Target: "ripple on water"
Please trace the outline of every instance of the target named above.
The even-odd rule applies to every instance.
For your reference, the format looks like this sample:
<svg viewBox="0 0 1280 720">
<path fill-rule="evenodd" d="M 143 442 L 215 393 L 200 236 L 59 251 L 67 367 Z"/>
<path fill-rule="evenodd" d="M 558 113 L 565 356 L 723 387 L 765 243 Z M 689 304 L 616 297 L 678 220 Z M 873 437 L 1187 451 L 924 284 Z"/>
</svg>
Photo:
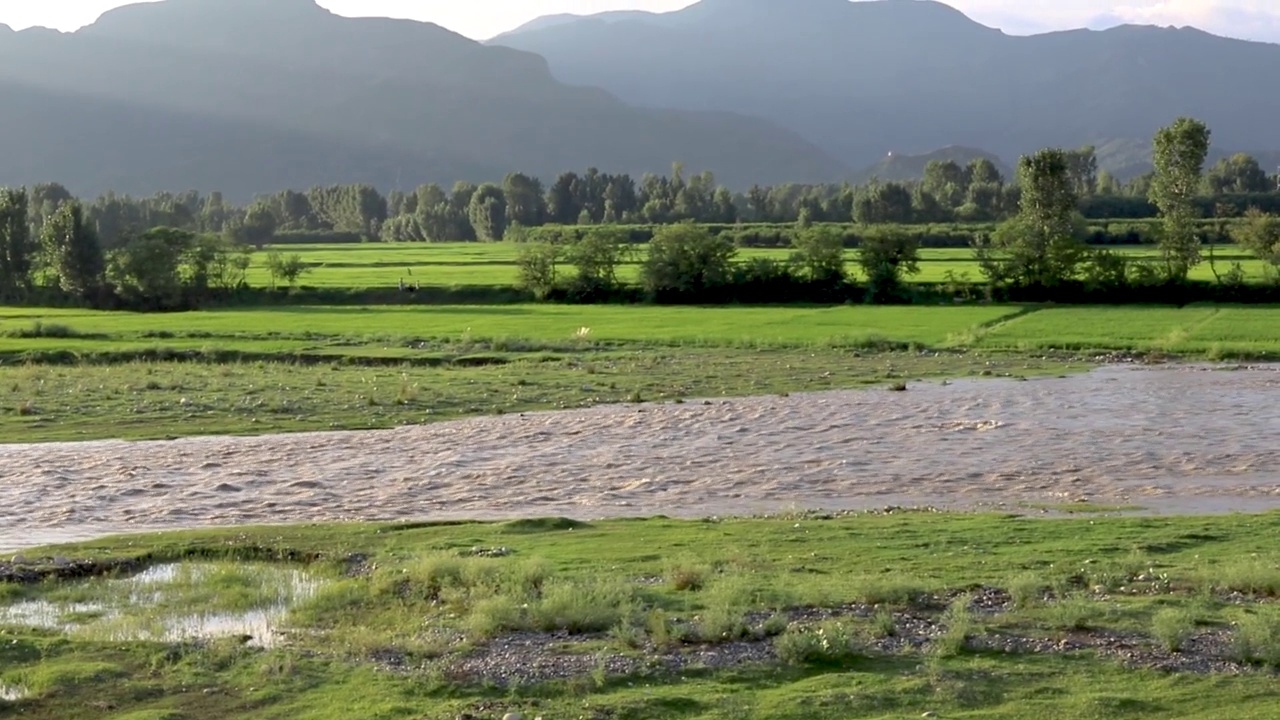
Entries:
<svg viewBox="0 0 1280 720">
<path fill-rule="evenodd" d="M 57 586 L 36 596 L 0 607 L 0 624 L 60 630 L 73 636 L 99 640 L 175 642 L 237 636 L 252 646 L 271 647 L 283 640 L 282 628 L 291 609 L 314 596 L 323 581 L 301 570 L 258 564 L 212 563 L 161 564 L 129 578 L 97 579 Z"/>
</svg>

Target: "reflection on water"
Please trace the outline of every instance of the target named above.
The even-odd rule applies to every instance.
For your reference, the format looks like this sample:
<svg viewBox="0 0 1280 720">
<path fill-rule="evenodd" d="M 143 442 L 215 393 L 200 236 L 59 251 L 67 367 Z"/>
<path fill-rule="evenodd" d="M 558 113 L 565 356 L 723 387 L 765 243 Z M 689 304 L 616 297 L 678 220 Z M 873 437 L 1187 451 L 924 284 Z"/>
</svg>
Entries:
<svg viewBox="0 0 1280 720">
<path fill-rule="evenodd" d="M 153 641 L 170 642 L 235 636 L 254 646 L 271 647 L 283 639 L 280 629 L 291 609 L 313 596 L 322 583 L 316 578 L 298 569 L 249 564 L 183 563 L 156 566 L 129 578 L 91 580 L 57 587 L 37 598 L 30 598 L 0 608 L 0 625 L 14 625 L 61 630 L 75 636 L 110 641 Z"/>
</svg>

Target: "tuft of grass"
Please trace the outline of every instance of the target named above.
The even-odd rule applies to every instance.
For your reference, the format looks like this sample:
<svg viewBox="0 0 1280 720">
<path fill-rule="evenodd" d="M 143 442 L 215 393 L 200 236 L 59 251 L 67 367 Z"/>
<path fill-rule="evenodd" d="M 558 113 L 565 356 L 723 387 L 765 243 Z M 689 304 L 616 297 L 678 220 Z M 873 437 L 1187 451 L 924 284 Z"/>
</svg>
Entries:
<svg viewBox="0 0 1280 720">
<path fill-rule="evenodd" d="M 478 639 L 491 639 L 507 632 L 525 629 L 527 624 L 521 604 L 514 597 L 503 595 L 495 595 L 478 601 L 466 616 L 466 626 L 471 635 Z"/>
<path fill-rule="evenodd" d="M 1248 557 L 1217 563 L 1203 571 L 1200 578 L 1200 586 L 1211 592 L 1235 592 L 1264 597 L 1280 597 L 1280 566 L 1274 561 L 1256 557 Z"/>
<path fill-rule="evenodd" d="M 1194 634 L 1197 622 L 1196 614 L 1187 608 L 1179 607 L 1170 607 L 1159 611 L 1152 617 L 1152 634 L 1163 647 L 1171 652 L 1180 652 L 1187 641 Z"/>
<path fill-rule="evenodd" d="M 669 568 L 666 574 L 667 583 L 672 589 L 681 592 L 701 591 L 706 585 L 712 573 L 711 568 L 707 565 L 695 562 L 680 562 Z"/>
<path fill-rule="evenodd" d="M 1017 576 L 1008 583 L 1008 590 L 1015 607 L 1019 609 L 1026 609 L 1037 605 L 1043 602 L 1046 594 L 1045 583 L 1036 575 L 1028 573 Z"/>
<path fill-rule="evenodd" d="M 1280 667 L 1280 611 L 1273 608 L 1266 608 L 1244 615 L 1237 623 L 1233 634 L 1231 651 L 1233 658 L 1239 662 L 1264 665 L 1274 667 Z"/>
<path fill-rule="evenodd" d="M 16 408 L 16 412 L 19 416 L 26 417 L 37 416 L 39 413 L 32 400 L 27 400 L 18 404 Z"/>
<path fill-rule="evenodd" d="M 838 621 L 830 621 L 807 627 L 792 627 L 774 640 L 775 652 L 783 662 L 794 665 L 842 665 L 866 656 L 867 652 L 854 627 L 849 623 Z"/>
<path fill-rule="evenodd" d="M 530 619 L 532 627 L 545 631 L 565 631 L 573 633 L 591 633 L 608 631 L 633 612 L 635 605 L 634 588 L 620 581 L 592 581 L 583 583 L 556 581 L 545 586 L 541 599 L 529 608 Z"/>
<path fill-rule="evenodd" d="M 1079 593 L 1073 593 L 1047 604 L 1041 615 L 1053 629 L 1066 631 L 1090 629 L 1108 614 L 1108 609 L 1099 602 Z"/>
<path fill-rule="evenodd" d="M 953 657 L 963 653 L 969 640 L 979 628 L 971 610 L 972 597 L 966 594 L 954 599 L 943 614 L 941 621 L 945 628 L 942 634 L 933 641 L 932 652 L 939 657 Z"/>
<path fill-rule="evenodd" d="M 873 637 L 882 639 L 896 636 L 897 632 L 896 621 L 892 612 L 885 608 L 881 608 L 875 613 L 871 619 L 871 630 Z"/>
<path fill-rule="evenodd" d="M 904 392 L 908 390 L 908 386 L 906 382 L 899 381 L 891 384 L 888 389 L 893 392 Z"/>
</svg>

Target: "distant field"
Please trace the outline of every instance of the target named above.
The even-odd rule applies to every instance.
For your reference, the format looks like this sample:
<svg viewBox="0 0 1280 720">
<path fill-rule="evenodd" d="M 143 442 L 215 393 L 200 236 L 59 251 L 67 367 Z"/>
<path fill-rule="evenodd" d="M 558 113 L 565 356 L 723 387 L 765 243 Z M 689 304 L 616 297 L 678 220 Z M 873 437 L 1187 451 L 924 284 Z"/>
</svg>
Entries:
<svg viewBox="0 0 1280 720">
<path fill-rule="evenodd" d="M 77 335 L 99 334 L 114 339 L 141 339 L 146 335 L 204 336 L 238 342 L 243 339 L 318 337 L 362 339 L 478 339 L 515 338 L 545 342 L 561 342 L 573 340 L 683 344 L 793 346 L 800 345 L 857 346 L 880 340 L 935 346 L 945 345 L 951 337 L 1019 312 L 1015 306 L 909 307 L 874 306 L 838 307 L 685 307 L 592 305 L 505 305 L 497 306 L 467 306 L 287 307 L 158 314 L 65 310 L 0 309 L 0 333 L 19 332 L 37 320 L 65 326 Z M 15 350 L 31 340 L 10 338 L 0 343 Z M 83 338 L 54 339 L 51 344 L 94 342 Z M 173 340 L 161 337 L 165 345 Z"/>
<path fill-rule="evenodd" d="M 281 247 L 282 252 L 299 254 L 313 269 L 299 281 L 304 285 L 322 288 L 362 288 L 395 287 L 400 280 L 434 286 L 513 285 L 519 280 L 516 262 L 520 246 L 513 243 L 388 244 L 371 243 L 358 245 L 302 245 Z M 960 281 L 980 281 L 982 274 L 969 249 L 923 249 L 920 274 L 912 279 L 921 282 L 944 282 L 950 272 Z M 1232 245 L 1215 248 L 1220 272 L 1225 272 L 1232 262 L 1240 262 L 1250 279 L 1259 280 L 1265 277 L 1266 265 Z M 629 263 L 622 267 L 619 276 L 624 282 L 633 283 L 639 279 L 639 262 L 644 258 L 645 246 L 636 246 Z M 766 257 L 785 262 L 792 250 L 751 248 L 740 250 L 739 259 Z M 248 281 L 255 286 L 268 286 L 271 278 L 260 260 L 250 271 Z M 1116 247 L 1117 252 L 1134 257 L 1156 257 L 1156 249 L 1150 246 Z M 1205 264 L 1193 269 L 1192 279 L 1207 280 L 1214 278 L 1212 268 Z M 848 271 L 852 277 L 861 279 L 854 251 L 849 251 Z M 565 272 L 572 272 L 572 266 L 565 266 Z"/>
<path fill-rule="evenodd" d="M 570 306 L 548 304 L 489 306 L 289 307 L 164 314 L 0 308 L 0 442 L 391 427 L 469 416 L 653 400 L 753 395 L 887 385 L 914 378 L 1063 373 L 1087 367 L 1094 352 L 1155 351 L 1205 358 L 1280 359 L 1280 306 L 1104 307 L 933 306 L 743 307 Z"/>
<path fill-rule="evenodd" d="M 915 344 L 926 347 L 1007 350 L 1135 350 L 1231 356 L 1280 354 L 1280 306 L 1115 307 L 919 306 L 755 307 L 505 305 L 475 306 L 282 307 L 161 314 L 14 308 L 0 308 L 0 355 L 58 348 L 80 353 L 109 347 L 246 348 L 254 352 L 289 352 L 318 347 L 342 354 L 364 354 L 370 347 L 397 348 L 410 355 L 409 341 L 461 342 L 518 340 L 544 344 L 593 343 L 723 347 L 864 347 L 880 343 Z M 66 337 L 26 337 L 35 322 L 54 323 Z"/>
</svg>

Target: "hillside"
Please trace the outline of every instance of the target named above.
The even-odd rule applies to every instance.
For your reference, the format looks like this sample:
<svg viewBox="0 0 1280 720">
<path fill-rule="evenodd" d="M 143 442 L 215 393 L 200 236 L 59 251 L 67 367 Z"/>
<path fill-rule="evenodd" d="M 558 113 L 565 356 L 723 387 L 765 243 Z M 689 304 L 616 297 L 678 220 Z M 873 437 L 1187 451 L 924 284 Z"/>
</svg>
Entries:
<svg viewBox="0 0 1280 720">
<path fill-rule="evenodd" d="M 1202 118 L 1213 127 L 1215 144 L 1224 149 L 1261 151 L 1280 148 L 1273 126 L 1280 113 L 1280 94 L 1259 91 L 1258 79 L 1280 73 L 1280 45 L 1224 39 L 1197 30 L 1126 26 L 1100 32 L 1081 30 L 1018 38 L 978 24 L 947 5 L 927 0 L 852 2 L 845 0 L 703 0 L 681 11 L 599 20 L 591 17 L 530 25 L 493 41 L 546 56 L 555 75 L 566 82 L 604 87 L 628 101 L 650 106 L 752 113 L 790 127 L 855 168 L 876 163 L 889 152 L 914 154 L 952 145 L 981 148 L 1007 159 L 1049 145 L 1148 144 L 1155 130 L 1183 113 Z"/>
<path fill-rule="evenodd" d="M 77 33 L 0 28 L 0 77 L 7 101 L 0 104 L 0 130 L 0 184 L 58 179 L 83 195 L 112 189 L 139 192 L 176 188 L 221 189 L 234 199 L 282 187 L 367 180 L 387 189 L 429 181 L 494 180 L 514 170 L 552 177 L 562 171 L 593 166 L 612 172 L 666 172 L 676 160 L 693 170 L 710 169 L 728 184 L 834 180 L 847 175 L 847 168 L 796 134 L 765 121 L 724 112 L 635 109 L 602 90 L 565 85 L 552 77 L 543 59 L 525 52 L 482 45 L 434 25 L 402 20 L 341 18 L 306 0 L 167 0 L 116 9 Z"/>
<path fill-rule="evenodd" d="M 1014 175 L 1013 169 L 999 157 L 981 150 L 955 146 L 951 146 L 924 154 L 914 155 L 891 153 L 879 162 L 856 173 L 853 179 L 860 184 L 875 179 L 882 181 L 902 181 L 917 180 L 923 178 L 926 166 L 933 161 L 952 161 L 963 167 L 980 158 L 990 160 L 1006 179 L 1012 179 Z"/>
</svg>

